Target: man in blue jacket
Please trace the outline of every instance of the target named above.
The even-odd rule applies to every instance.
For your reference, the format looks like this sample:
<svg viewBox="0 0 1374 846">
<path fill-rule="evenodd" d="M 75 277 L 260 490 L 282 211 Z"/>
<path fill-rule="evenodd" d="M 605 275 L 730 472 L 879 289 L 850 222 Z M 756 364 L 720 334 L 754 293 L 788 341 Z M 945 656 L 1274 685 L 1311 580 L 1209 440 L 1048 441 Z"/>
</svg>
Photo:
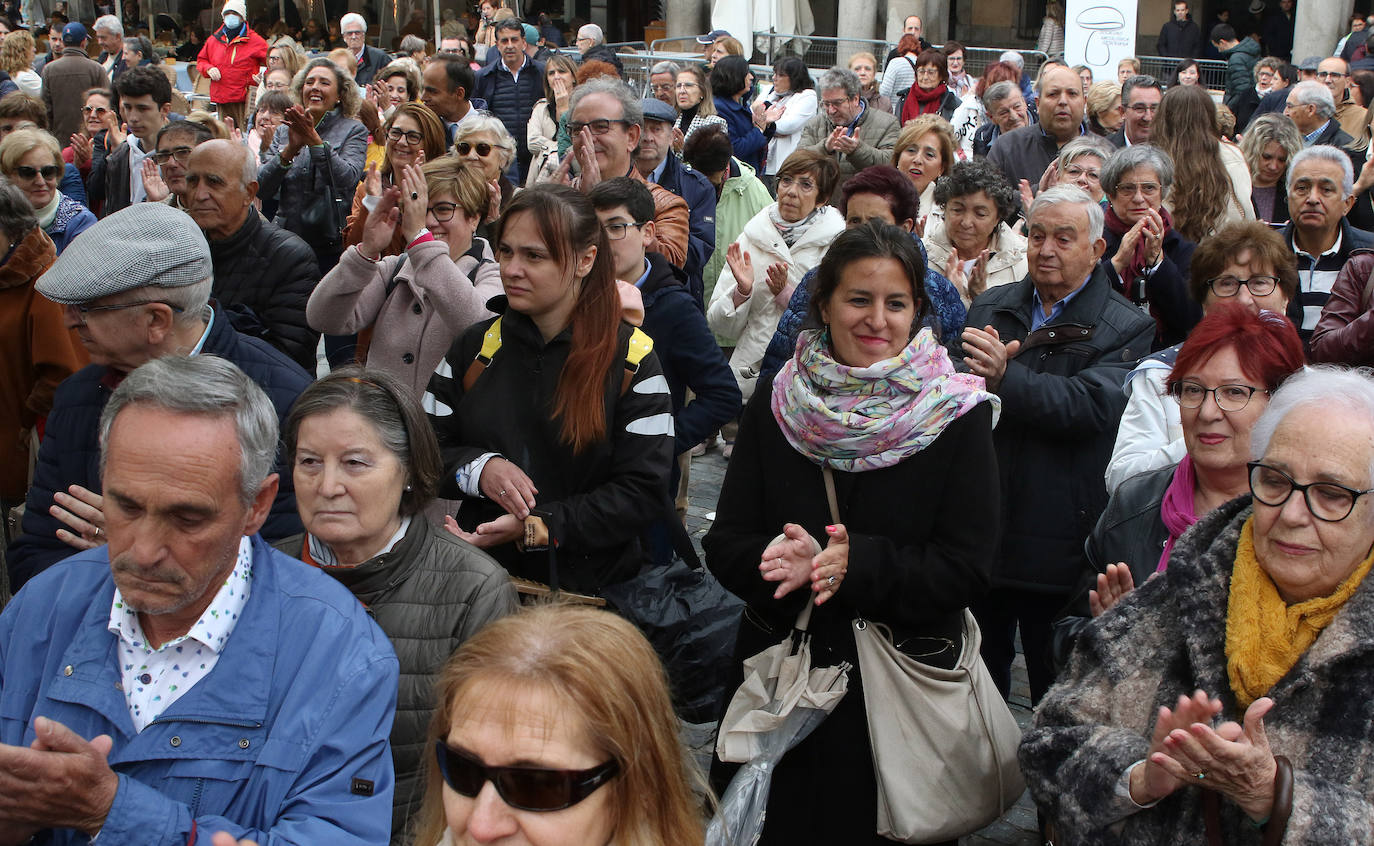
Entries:
<svg viewBox="0 0 1374 846">
<path fill-rule="evenodd" d="M 97 422 L 110 393 L 128 373 L 148 361 L 166 355 L 214 354 L 235 363 L 268 394 L 281 422 L 311 378 L 300 366 L 267 342 L 238 333 L 221 310 L 208 304 L 213 278 L 211 254 L 205 237 L 188 214 L 160 203 L 137 203 L 98 222 L 74 241 L 35 287 L 40 294 L 64 306 L 68 326 L 77 332 L 93 362 L 59 385 L 46 426 L 26 504 L 22 531 L 5 556 L 15 591 L 29 578 L 72 552 L 103 545 Z M 301 532 L 289 467 L 278 467 L 282 477 L 262 534 L 271 541 Z"/>
<path fill-rule="evenodd" d="M 506 19 L 495 24 L 495 34 L 502 61 L 483 67 L 476 72 L 473 95 L 487 102 L 489 110 L 500 119 L 517 143 L 518 179 L 512 178 L 516 185 L 523 184 L 531 157 L 527 143 L 527 129 L 534 104 L 544 97 L 544 65 L 529 57 L 526 50 L 527 45 L 523 25 L 515 19 Z"/>
<path fill-rule="evenodd" d="M 705 176 L 684 165 L 677 156 L 671 153 L 671 142 L 677 114 L 673 107 L 655 98 L 643 98 L 643 129 L 635 159 L 635 167 L 646 181 L 660 186 L 684 199 L 689 207 L 689 227 L 687 256 L 683 268 L 687 275 L 689 290 L 704 312 L 704 295 L 703 270 L 715 250 L 715 219 L 716 197 L 714 187 Z"/>
<path fill-rule="evenodd" d="M 161 846 L 207 843 L 218 831 L 262 843 L 387 845 L 393 781 L 388 739 L 397 697 L 399 665 L 387 639 L 347 590 L 323 574 L 272 549 L 258 534 L 276 493 L 277 413 L 263 391 L 235 365 L 213 355 L 157 357 L 130 373 L 112 395 L 100 419 L 105 507 L 99 532 L 109 545 L 78 554 L 33 579 L 0 614 L 0 842 Z"/>
</svg>

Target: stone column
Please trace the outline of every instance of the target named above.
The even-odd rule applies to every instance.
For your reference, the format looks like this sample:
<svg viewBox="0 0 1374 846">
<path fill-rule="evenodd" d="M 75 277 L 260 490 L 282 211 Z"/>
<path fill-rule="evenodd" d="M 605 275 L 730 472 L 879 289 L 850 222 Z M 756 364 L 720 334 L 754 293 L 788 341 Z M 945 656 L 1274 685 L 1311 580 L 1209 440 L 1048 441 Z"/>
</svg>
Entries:
<svg viewBox="0 0 1374 846">
<path fill-rule="evenodd" d="M 886 13 L 883 27 L 880 32 L 879 37 L 889 40 L 895 45 L 896 41 L 901 37 L 905 20 L 909 16 L 913 14 L 921 16 L 923 25 L 928 31 L 929 25 L 926 21 L 926 3 L 922 0 L 889 0 L 886 4 Z M 934 41 L 933 37 L 927 34 L 926 39 Z M 880 62 L 884 56 L 879 56 Z"/>
<path fill-rule="evenodd" d="M 666 31 L 666 37 L 674 38 L 699 35 L 709 30 L 703 23 L 708 10 L 705 0 L 665 0 L 664 4 Z"/>
<path fill-rule="evenodd" d="M 877 52 L 872 44 L 867 42 L 872 39 L 886 38 L 884 34 L 878 31 L 879 20 L 875 0 L 838 0 L 837 29 L 836 34 L 839 41 L 836 46 L 834 65 L 845 66 L 849 56 L 858 51 L 866 51 Z M 883 60 L 883 55 L 878 55 L 879 65 Z M 860 41 L 847 41 L 843 39 L 863 39 Z"/>
<path fill-rule="evenodd" d="M 1296 4 L 1296 12 L 1293 54 L 1294 63 L 1310 56 L 1329 56 L 1339 38 L 1348 31 L 1349 20 L 1354 8 L 1354 0 L 1308 0 Z"/>
</svg>

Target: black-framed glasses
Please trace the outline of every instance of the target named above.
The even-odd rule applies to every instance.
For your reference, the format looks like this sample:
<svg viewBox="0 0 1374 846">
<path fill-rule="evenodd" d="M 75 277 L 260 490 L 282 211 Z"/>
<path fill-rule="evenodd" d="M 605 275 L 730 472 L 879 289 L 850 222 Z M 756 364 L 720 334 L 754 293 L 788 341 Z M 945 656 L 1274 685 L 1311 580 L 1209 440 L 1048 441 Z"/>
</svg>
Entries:
<svg viewBox="0 0 1374 846">
<path fill-rule="evenodd" d="M 56 180 L 61 173 L 61 169 L 55 165 L 49 165 L 39 168 L 23 165 L 17 165 L 14 170 L 16 177 L 21 180 L 32 180 L 40 174 L 44 180 L 51 181 Z"/>
<path fill-rule="evenodd" d="M 599 136 L 606 135 L 611 129 L 612 125 L 617 124 L 627 127 L 631 125 L 629 121 L 622 119 L 599 119 L 590 121 L 569 121 L 567 125 L 569 133 L 573 135 L 579 134 L 583 128 L 590 128 L 593 134 Z"/>
<path fill-rule="evenodd" d="M 443 222 L 449 222 L 453 217 L 458 207 L 457 204 L 449 202 L 441 202 L 427 208 L 427 212 L 434 217 L 436 221 Z"/>
<path fill-rule="evenodd" d="M 606 233 L 609 240 L 623 240 L 626 236 L 629 227 L 641 228 L 645 224 L 641 222 L 621 222 L 604 224 L 603 229 Z"/>
<path fill-rule="evenodd" d="M 159 166 L 166 164 L 169 159 L 174 159 L 184 166 L 189 162 L 189 158 L 192 152 L 192 147 L 188 146 L 181 146 L 168 150 L 158 150 L 152 154 L 155 161 Z"/>
<path fill-rule="evenodd" d="M 525 767 L 490 767 L 466 753 L 452 749 L 440 739 L 434 743 L 437 762 L 445 783 L 458 794 L 470 798 L 476 798 L 486 782 L 491 781 L 500 797 L 508 805 L 519 810 L 542 812 L 562 810 L 582 801 L 619 773 L 619 763 L 613 759 L 597 767 L 581 771 Z"/>
<path fill-rule="evenodd" d="M 486 142 L 479 142 L 475 144 L 464 141 L 456 143 L 455 148 L 460 156 L 466 156 L 475 149 L 479 157 L 484 158 L 490 155 L 494 148 L 493 145 Z"/>
<path fill-rule="evenodd" d="M 1347 77 L 1349 75 L 1343 72 L 1331 71 L 1317 71 L 1316 76 L 1320 79 L 1327 79 L 1334 78 L 1338 79 Z"/>
<path fill-rule="evenodd" d="M 84 304 L 73 304 L 71 307 L 84 317 L 91 313 L 121 310 L 151 304 L 158 304 L 166 306 L 178 314 L 185 312 L 183 308 L 174 304 L 160 300 L 148 300 L 135 302 L 98 306 L 92 306 Z"/>
<path fill-rule="evenodd" d="M 1220 385 L 1215 388 L 1207 388 L 1199 383 L 1189 380 L 1176 380 L 1169 385 L 1169 390 L 1181 407 L 1191 409 L 1199 408 L 1210 393 L 1218 407 L 1225 412 L 1239 412 L 1247 406 L 1253 394 L 1257 392 L 1267 394 L 1268 390 L 1241 384 L 1232 384 Z"/>
<path fill-rule="evenodd" d="M 1218 297 L 1231 297 L 1237 295 L 1242 284 L 1247 288 L 1252 296 L 1261 297 L 1269 294 L 1278 286 L 1279 279 L 1274 276 L 1258 275 L 1243 280 L 1234 276 L 1224 275 L 1207 281 L 1208 288 Z"/>
<path fill-rule="evenodd" d="M 388 141 L 397 142 L 404 140 L 411 146 L 417 146 L 421 144 L 423 140 L 423 133 L 412 131 L 405 131 L 395 127 L 388 130 L 387 135 Z"/>
<path fill-rule="evenodd" d="M 1350 515 L 1359 497 L 1371 493 L 1374 489 L 1358 490 L 1332 482 L 1298 483 L 1283 471 L 1260 462 L 1249 462 L 1249 486 L 1255 500 L 1269 507 L 1281 507 L 1285 505 L 1295 490 L 1302 492 L 1308 510 L 1316 518 L 1325 522 L 1340 522 Z"/>
</svg>

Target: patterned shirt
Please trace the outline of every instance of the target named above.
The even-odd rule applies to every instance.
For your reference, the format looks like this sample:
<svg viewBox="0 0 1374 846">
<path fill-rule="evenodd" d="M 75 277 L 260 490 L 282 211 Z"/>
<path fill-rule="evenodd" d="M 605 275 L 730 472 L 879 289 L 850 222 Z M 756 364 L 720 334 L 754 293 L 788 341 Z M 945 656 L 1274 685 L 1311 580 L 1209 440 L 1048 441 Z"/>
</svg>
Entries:
<svg viewBox="0 0 1374 846">
<path fill-rule="evenodd" d="M 136 612 L 126 604 L 118 587 L 114 592 L 108 630 L 118 637 L 122 682 L 128 708 L 136 731 L 140 732 L 213 669 L 250 596 L 252 576 L 252 554 L 250 540 L 244 536 L 240 541 L 234 568 L 209 605 L 187 634 L 166 643 L 155 649 L 148 647 Z"/>
</svg>

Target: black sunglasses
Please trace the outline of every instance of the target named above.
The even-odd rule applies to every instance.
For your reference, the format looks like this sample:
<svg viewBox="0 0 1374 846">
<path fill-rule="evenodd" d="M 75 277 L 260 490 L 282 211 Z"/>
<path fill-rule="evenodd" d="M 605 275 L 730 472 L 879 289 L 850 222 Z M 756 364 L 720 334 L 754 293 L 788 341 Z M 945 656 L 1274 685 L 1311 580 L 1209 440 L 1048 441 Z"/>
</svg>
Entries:
<svg viewBox="0 0 1374 846">
<path fill-rule="evenodd" d="M 613 759 L 597 767 L 580 771 L 560 770 L 529 767 L 498 767 L 488 766 L 467 754 L 450 748 L 441 740 L 436 740 L 435 747 L 437 762 L 445 783 L 457 793 L 468 798 L 476 798 L 486 782 L 491 781 L 503 801 L 512 808 L 535 812 L 547 812 L 565 809 L 582 801 L 619 773 L 619 763 Z"/>
<path fill-rule="evenodd" d="M 36 176 L 40 175 L 46 180 L 53 180 L 57 178 L 62 171 L 57 166 L 53 165 L 44 166 L 41 168 L 35 168 L 28 166 L 20 165 L 15 167 L 15 173 L 18 178 L 22 180 L 31 180 Z"/>
<path fill-rule="evenodd" d="M 465 141 L 456 143 L 456 150 L 460 156 L 465 156 L 474 149 L 475 149 L 479 157 L 484 158 L 490 155 L 494 148 L 491 144 L 484 142 L 479 142 L 475 144 Z"/>
</svg>

